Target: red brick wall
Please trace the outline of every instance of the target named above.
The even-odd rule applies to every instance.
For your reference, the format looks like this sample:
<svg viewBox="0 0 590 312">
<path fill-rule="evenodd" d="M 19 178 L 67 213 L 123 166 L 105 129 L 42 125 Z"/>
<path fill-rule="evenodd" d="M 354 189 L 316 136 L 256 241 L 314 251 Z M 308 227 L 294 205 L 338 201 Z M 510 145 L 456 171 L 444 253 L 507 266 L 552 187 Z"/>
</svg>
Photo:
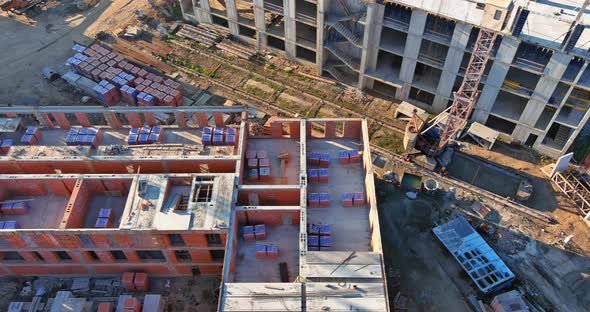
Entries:
<svg viewBox="0 0 590 312">
<path fill-rule="evenodd" d="M 246 211 L 237 211 L 237 218 L 241 225 L 247 225 L 245 224 L 253 225 L 257 224 L 276 225 L 283 225 L 283 215 L 291 215 L 291 220 L 292 224 L 299 224 L 300 220 L 300 210 L 292 210 L 284 211 L 276 210 L 272 211 L 264 210 L 250 210 Z"/>
<path fill-rule="evenodd" d="M 259 198 L 260 206 L 300 206 L 300 189 L 280 190 L 268 190 L 262 189 L 260 190 L 240 190 L 238 193 L 238 205 L 243 206 L 249 206 L 248 197 L 248 193 L 257 193 Z"/>
</svg>

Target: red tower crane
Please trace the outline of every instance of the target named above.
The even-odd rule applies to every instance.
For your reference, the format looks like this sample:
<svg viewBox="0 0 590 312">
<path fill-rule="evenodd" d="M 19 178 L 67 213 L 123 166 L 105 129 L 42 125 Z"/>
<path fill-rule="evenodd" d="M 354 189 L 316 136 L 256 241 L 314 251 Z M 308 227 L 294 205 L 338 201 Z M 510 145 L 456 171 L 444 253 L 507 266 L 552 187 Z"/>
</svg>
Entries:
<svg viewBox="0 0 590 312">
<path fill-rule="evenodd" d="M 488 30 L 481 28 L 479 33 L 461 85 L 458 90 L 454 93 L 454 100 L 449 109 L 445 110 L 448 115 L 445 123 L 443 124 L 440 139 L 431 152 L 434 154 L 441 150 L 462 131 L 466 124 L 477 101 L 479 93 L 478 88 L 484 73 L 485 67 L 492 52 L 493 46 L 497 35 L 495 31 Z"/>
</svg>

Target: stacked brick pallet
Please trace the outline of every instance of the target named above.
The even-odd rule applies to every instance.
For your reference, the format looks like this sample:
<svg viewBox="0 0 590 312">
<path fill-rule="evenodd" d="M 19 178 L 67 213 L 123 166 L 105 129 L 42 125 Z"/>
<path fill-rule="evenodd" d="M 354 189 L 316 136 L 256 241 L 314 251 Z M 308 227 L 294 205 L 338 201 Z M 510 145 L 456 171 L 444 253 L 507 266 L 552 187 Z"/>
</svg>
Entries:
<svg viewBox="0 0 590 312">
<path fill-rule="evenodd" d="M 266 228 L 264 224 L 258 224 L 260 225 L 250 226 L 244 226 L 243 229 L 243 236 L 244 240 L 248 241 L 255 240 L 262 240 L 266 239 Z"/>
<path fill-rule="evenodd" d="M 354 206 L 361 207 L 365 205 L 365 201 L 364 194 L 363 192 L 349 192 L 341 194 L 341 202 L 344 207 L 352 207 Z"/>
<path fill-rule="evenodd" d="M 18 229 L 19 227 L 18 222 L 13 220 L 9 220 L 7 221 L 0 221 L 0 229 Z"/>
<path fill-rule="evenodd" d="M 66 144 L 71 146 L 76 145 L 85 145 L 90 146 L 94 148 L 97 148 L 103 138 L 103 134 L 101 130 L 97 128 L 90 127 L 76 128 L 71 128 L 66 138 Z"/>
<path fill-rule="evenodd" d="M 236 139 L 236 128 L 211 127 L 204 127 L 202 131 L 201 139 L 204 146 L 213 145 L 219 146 L 224 145 L 228 145 L 235 146 L 237 142 Z"/>
<path fill-rule="evenodd" d="M 122 285 L 125 290 L 130 291 L 148 291 L 150 286 L 149 279 L 147 273 L 125 272 L 122 277 Z"/>
<path fill-rule="evenodd" d="M 326 224 L 308 224 L 308 251 L 332 251 L 332 236 L 331 229 L 330 225 Z"/>
<path fill-rule="evenodd" d="M 27 214 L 30 208 L 28 202 L 24 201 L 11 201 L 13 202 L 8 201 L 10 202 L 5 202 L 0 205 L 0 211 L 2 215 L 23 215 Z"/>
<path fill-rule="evenodd" d="M 21 138 L 21 143 L 25 145 L 37 145 L 41 139 L 41 131 L 39 128 L 35 127 L 29 127 Z"/>
<path fill-rule="evenodd" d="M 95 81 L 99 84 L 95 90 L 98 99 L 104 104 L 109 106 L 117 104 L 121 100 L 130 105 L 150 106 L 154 105 L 171 106 L 182 105 L 183 98 L 181 85 L 173 80 L 151 73 L 131 63 L 115 52 L 110 51 L 102 46 L 96 44 L 86 48 L 76 45 L 72 48 L 74 55 L 65 62 L 75 72 Z"/>
<path fill-rule="evenodd" d="M 274 258 L 278 257 L 279 253 L 279 247 L 271 244 L 256 244 L 256 258 Z"/>
<path fill-rule="evenodd" d="M 359 163 L 360 161 L 360 156 L 358 150 L 344 150 L 339 152 L 339 163 L 343 165 L 354 163 Z"/>
<path fill-rule="evenodd" d="M 14 141 L 11 139 L 3 139 L 5 140 L 0 140 L 0 150 L 1 154 L 7 154 L 12 146 L 14 145 Z"/>
<path fill-rule="evenodd" d="M 163 141 L 163 129 L 157 125 L 153 127 L 131 128 L 126 142 L 130 145 L 141 144 L 139 145 L 158 143 Z"/>
<path fill-rule="evenodd" d="M 99 212 L 99 215 L 95 224 L 96 229 L 97 228 L 110 228 L 112 225 L 112 209 L 110 208 L 101 208 Z"/>
</svg>

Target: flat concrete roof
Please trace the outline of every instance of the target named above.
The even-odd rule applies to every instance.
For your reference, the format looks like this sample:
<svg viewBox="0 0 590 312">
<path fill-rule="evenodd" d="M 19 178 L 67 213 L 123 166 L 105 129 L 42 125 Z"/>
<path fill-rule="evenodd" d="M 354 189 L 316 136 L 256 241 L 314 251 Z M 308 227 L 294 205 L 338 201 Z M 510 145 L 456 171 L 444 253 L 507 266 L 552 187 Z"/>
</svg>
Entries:
<svg viewBox="0 0 590 312">
<path fill-rule="evenodd" d="M 121 228 L 169 230 L 220 230 L 228 228 L 231 210 L 234 181 L 234 174 L 222 174 L 218 175 L 207 175 L 212 181 L 199 182 L 196 178 L 204 175 L 196 175 L 192 180 L 191 190 L 187 194 L 186 189 L 174 191 L 174 183 L 167 175 L 140 175 L 135 177 L 130 192 L 132 199 L 128 204 L 122 217 Z M 190 195 L 201 184 L 205 184 L 210 187 L 210 196 L 206 202 L 199 202 Z M 188 201 L 182 204 L 186 207 L 179 209 L 175 209 L 171 206 L 179 207 L 181 203 L 177 202 L 184 197 L 185 202 L 188 194 Z"/>
</svg>

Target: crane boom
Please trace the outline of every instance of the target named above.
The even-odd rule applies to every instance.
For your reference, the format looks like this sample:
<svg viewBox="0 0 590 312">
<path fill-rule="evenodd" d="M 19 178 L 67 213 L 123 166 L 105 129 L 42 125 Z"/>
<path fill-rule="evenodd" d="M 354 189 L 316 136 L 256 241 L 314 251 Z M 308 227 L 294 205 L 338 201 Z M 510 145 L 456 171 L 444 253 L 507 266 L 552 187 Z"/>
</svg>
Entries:
<svg viewBox="0 0 590 312">
<path fill-rule="evenodd" d="M 485 67 L 492 52 L 493 47 L 497 34 L 493 31 L 481 28 L 479 33 L 461 85 L 458 90 L 454 93 L 454 100 L 448 111 L 448 117 L 442 130 L 440 139 L 433 152 L 435 153 L 441 150 L 463 130 L 472 111 L 476 103 L 479 92 L 478 88 L 484 73 Z"/>
</svg>

